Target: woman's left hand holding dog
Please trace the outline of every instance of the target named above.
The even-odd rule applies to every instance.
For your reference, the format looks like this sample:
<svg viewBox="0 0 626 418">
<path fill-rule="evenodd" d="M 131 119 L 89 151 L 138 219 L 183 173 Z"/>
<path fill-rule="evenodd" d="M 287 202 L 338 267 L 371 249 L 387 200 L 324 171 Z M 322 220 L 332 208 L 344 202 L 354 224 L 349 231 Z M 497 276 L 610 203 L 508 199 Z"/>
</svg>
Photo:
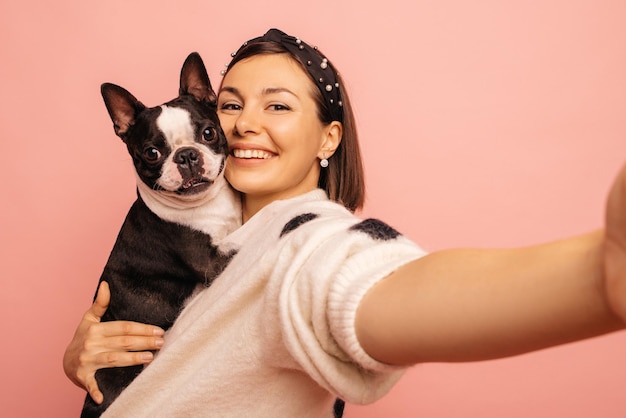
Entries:
<svg viewBox="0 0 626 418">
<path fill-rule="evenodd" d="M 99 404 L 103 401 L 103 396 L 98 387 L 95 377 L 96 371 L 101 368 L 120 367 L 150 363 L 153 359 L 153 353 L 149 350 L 159 350 L 163 344 L 164 331 L 156 326 L 128 321 L 122 321 L 100 322 L 101 318 L 107 310 L 110 299 L 110 292 L 107 282 L 102 282 L 100 286 L 94 303 L 84 315 L 79 324 L 72 340 L 66 349 L 63 361 L 64 371 L 71 381 L 78 386 L 86 389 L 94 401 Z"/>
</svg>

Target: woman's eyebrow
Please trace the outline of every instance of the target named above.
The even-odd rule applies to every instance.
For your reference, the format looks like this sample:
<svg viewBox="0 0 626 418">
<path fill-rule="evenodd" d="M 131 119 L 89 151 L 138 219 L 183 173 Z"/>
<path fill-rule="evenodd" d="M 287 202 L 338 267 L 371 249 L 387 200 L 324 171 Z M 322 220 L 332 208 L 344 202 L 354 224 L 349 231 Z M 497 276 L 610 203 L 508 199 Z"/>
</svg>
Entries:
<svg viewBox="0 0 626 418">
<path fill-rule="evenodd" d="M 221 94 L 223 92 L 228 92 L 238 96 L 242 96 L 241 95 L 236 87 L 224 86 L 220 89 L 219 93 Z"/>
<path fill-rule="evenodd" d="M 282 87 L 265 87 L 261 92 L 262 96 L 272 95 L 270 94 L 286 93 L 298 98 L 298 95 L 292 91 L 286 88 Z M 226 92 L 230 93 L 238 97 L 242 97 L 241 93 L 236 87 L 228 86 L 224 86 L 220 89 L 219 93 Z"/>
<path fill-rule="evenodd" d="M 264 89 L 263 89 L 262 93 L 263 95 L 267 95 L 279 93 L 287 93 L 297 98 L 298 97 L 295 93 L 288 89 L 283 87 L 268 87 Z"/>
</svg>

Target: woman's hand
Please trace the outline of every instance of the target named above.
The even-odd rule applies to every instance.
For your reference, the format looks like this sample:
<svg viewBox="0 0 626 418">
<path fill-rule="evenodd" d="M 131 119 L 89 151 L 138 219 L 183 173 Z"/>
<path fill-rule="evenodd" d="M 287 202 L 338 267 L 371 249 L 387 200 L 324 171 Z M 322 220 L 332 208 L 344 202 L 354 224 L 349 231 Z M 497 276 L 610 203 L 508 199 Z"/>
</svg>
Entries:
<svg viewBox="0 0 626 418">
<path fill-rule="evenodd" d="M 78 386 L 86 389 L 94 401 L 99 404 L 103 401 L 103 396 L 98 387 L 95 377 L 96 371 L 101 368 L 120 367 L 150 363 L 153 359 L 153 353 L 147 350 L 158 350 L 163 344 L 164 331 L 160 327 L 128 321 L 99 322 L 109 306 L 110 294 L 108 283 L 102 281 L 93 305 L 84 315 L 74 335 L 65 352 L 63 363 L 64 370 L 69 379 Z"/>
<path fill-rule="evenodd" d="M 624 166 L 617 177 L 609 194 L 606 211 L 606 224 L 604 254 L 605 279 L 608 302 L 614 313 L 626 323 L 626 166 Z"/>
</svg>

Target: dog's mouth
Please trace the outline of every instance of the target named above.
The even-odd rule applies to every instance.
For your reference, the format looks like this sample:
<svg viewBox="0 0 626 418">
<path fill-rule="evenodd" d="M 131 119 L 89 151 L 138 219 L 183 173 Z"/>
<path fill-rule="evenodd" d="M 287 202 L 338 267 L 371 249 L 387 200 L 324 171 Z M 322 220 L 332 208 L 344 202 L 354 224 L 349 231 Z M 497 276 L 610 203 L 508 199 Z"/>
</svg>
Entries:
<svg viewBox="0 0 626 418">
<path fill-rule="evenodd" d="M 185 195 L 201 193 L 210 187 L 213 182 L 206 178 L 200 177 L 198 178 L 191 178 L 186 180 L 176 192 L 179 194 L 185 194 Z"/>
</svg>

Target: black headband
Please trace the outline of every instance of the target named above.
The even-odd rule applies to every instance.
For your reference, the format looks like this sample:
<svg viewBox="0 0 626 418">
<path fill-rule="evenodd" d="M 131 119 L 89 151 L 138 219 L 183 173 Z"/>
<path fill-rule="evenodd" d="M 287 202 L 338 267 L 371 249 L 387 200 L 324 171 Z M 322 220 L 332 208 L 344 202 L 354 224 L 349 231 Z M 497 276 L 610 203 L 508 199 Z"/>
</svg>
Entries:
<svg viewBox="0 0 626 418">
<path fill-rule="evenodd" d="M 231 56 L 235 57 L 241 49 L 252 43 L 267 41 L 274 42 L 281 45 L 293 55 L 299 58 L 305 65 L 306 70 L 313 79 L 316 85 L 330 110 L 332 120 L 335 121 L 343 122 L 343 105 L 337 77 L 334 71 L 331 67 L 326 57 L 321 54 L 316 46 L 312 47 L 297 37 L 290 36 L 277 29 L 270 29 L 265 35 L 250 40 L 242 45 L 238 51 Z"/>
</svg>

